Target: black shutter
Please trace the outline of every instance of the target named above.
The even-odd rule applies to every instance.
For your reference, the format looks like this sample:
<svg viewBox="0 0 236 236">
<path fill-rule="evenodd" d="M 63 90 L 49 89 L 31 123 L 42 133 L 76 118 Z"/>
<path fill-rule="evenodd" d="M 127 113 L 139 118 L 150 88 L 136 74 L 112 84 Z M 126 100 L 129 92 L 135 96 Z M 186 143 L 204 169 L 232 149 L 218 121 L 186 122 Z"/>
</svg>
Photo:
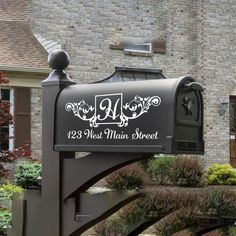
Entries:
<svg viewBox="0 0 236 236">
<path fill-rule="evenodd" d="M 15 107 L 14 111 L 15 119 L 14 118 L 15 123 L 14 128 L 15 128 L 14 137 L 14 144 L 15 148 L 22 147 L 28 147 L 30 150 L 31 138 L 31 93 L 30 88 L 16 88 L 15 91 Z"/>
</svg>

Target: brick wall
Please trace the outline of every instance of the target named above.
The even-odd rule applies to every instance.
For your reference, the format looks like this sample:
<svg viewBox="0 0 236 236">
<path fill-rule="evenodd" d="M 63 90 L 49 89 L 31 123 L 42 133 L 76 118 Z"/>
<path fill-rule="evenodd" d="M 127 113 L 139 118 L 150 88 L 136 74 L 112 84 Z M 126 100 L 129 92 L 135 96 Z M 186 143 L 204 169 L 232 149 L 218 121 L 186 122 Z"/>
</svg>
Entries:
<svg viewBox="0 0 236 236">
<path fill-rule="evenodd" d="M 236 58 L 235 56 L 236 48 L 233 44 L 233 39 L 235 39 L 236 33 L 235 27 L 236 19 L 236 2 L 234 1 L 222 0 L 217 2 L 208 0 L 209 1 L 202 1 L 202 58 L 201 67 L 203 79 L 205 83 L 205 122 L 206 160 L 208 163 L 216 161 L 217 162 L 228 162 L 229 154 L 229 116 L 228 111 L 224 116 L 220 116 L 218 113 L 220 103 L 229 99 L 229 95 L 235 86 L 235 80 Z"/>
<path fill-rule="evenodd" d="M 32 88 L 31 91 L 31 145 L 32 153 L 34 158 L 41 159 L 42 141 L 41 135 L 42 129 L 42 118 L 41 105 L 42 101 L 41 97 L 41 89 L 37 88 Z"/>
<path fill-rule="evenodd" d="M 229 162 L 229 118 L 228 112 L 223 116 L 219 116 L 218 111 L 220 102 L 227 101 L 235 83 L 236 55 L 236 46 L 233 41 L 236 35 L 236 2 L 229 0 L 222 0 L 218 1 L 208 0 L 191 1 L 187 0 L 144 0 L 134 0 L 130 1 L 124 0 L 117 1 L 113 0 L 96 1 L 74 0 L 59 1 L 55 0 L 31 0 L 31 25 L 34 32 L 62 44 L 63 48 L 70 54 L 71 60 L 69 71 L 73 79 L 81 83 L 85 83 L 102 79 L 110 75 L 113 71 L 114 66 L 128 66 L 154 68 L 152 67 L 163 69 L 164 74 L 168 77 L 176 77 L 184 75 L 191 75 L 204 85 L 205 89 L 204 95 L 205 101 L 205 134 L 206 148 L 205 159 L 208 163 L 215 162 Z M 150 57 L 124 55 L 123 50 L 111 50 L 108 45 L 124 40 L 128 40 L 135 43 L 148 41 L 155 39 L 167 39 L 167 54 L 154 54 Z M 32 131 L 37 129 L 36 124 Z"/>
</svg>

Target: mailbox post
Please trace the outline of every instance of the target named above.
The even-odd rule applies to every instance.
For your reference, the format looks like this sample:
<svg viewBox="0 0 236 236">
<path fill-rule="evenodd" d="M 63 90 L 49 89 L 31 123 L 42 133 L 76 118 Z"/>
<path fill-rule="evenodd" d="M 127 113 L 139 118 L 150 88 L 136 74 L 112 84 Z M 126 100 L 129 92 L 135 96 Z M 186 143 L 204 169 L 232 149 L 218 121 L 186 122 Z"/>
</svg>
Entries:
<svg viewBox="0 0 236 236">
<path fill-rule="evenodd" d="M 74 84 L 69 78 L 67 74 L 63 70 L 68 66 L 69 62 L 69 56 L 64 52 L 60 51 L 56 51 L 49 55 L 49 64 L 53 70 L 53 71 L 47 79 L 42 82 L 42 99 L 43 97 L 42 106 L 42 138 L 43 136 L 42 143 L 43 148 L 42 151 L 42 208 L 43 209 L 42 220 L 46 220 L 51 223 L 44 223 L 43 228 L 43 235 L 61 235 L 61 169 L 61 165 L 63 157 L 63 153 L 53 151 L 54 139 L 54 124 L 55 116 L 54 112 L 55 106 L 55 102 L 59 92 L 62 88 L 62 87 Z"/>
<path fill-rule="evenodd" d="M 159 70 L 151 69 L 117 68 L 113 75 L 97 83 L 85 85 L 77 85 L 69 79 L 64 70 L 69 65 L 69 58 L 66 52 L 58 50 L 49 55 L 49 64 L 53 70 L 47 79 L 42 82 L 43 93 L 42 142 L 42 189 L 30 197 L 26 197 L 15 205 L 19 210 L 18 217 L 13 215 L 13 226 L 8 236 L 75 236 L 79 235 L 98 222 L 109 216 L 123 206 L 144 195 L 138 191 L 130 193 L 110 192 L 92 195 L 87 191 L 92 185 L 110 173 L 122 167 L 135 161 L 152 157 L 156 153 L 173 153 L 202 154 L 204 150 L 203 133 L 203 111 L 202 88 L 192 77 L 183 77 L 175 79 L 166 79 Z M 84 158 L 75 158 L 75 152 L 90 152 Z"/>
</svg>

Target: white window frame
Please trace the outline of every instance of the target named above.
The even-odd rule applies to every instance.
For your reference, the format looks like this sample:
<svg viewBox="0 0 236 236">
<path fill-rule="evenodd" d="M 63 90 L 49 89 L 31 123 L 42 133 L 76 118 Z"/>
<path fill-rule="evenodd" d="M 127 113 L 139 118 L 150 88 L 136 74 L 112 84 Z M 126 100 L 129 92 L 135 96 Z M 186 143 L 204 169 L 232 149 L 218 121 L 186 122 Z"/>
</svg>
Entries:
<svg viewBox="0 0 236 236">
<path fill-rule="evenodd" d="M 14 90 L 13 88 L 5 87 L 0 87 L 0 92 L 2 89 L 6 89 L 10 91 L 10 101 L 9 99 L 10 105 L 10 112 L 13 116 L 14 114 Z M 9 125 L 9 137 L 13 137 L 13 138 L 9 138 L 9 149 L 11 152 L 14 148 L 14 124 L 13 125 Z"/>
<path fill-rule="evenodd" d="M 9 137 L 13 137 L 13 138 L 10 138 L 9 141 L 9 149 L 11 152 L 14 148 L 14 128 L 14 124 L 10 125 L 9 126 Z M 14 89 L 12 88 L 10 88 L 10 112 L 14 117 Z"/>
</svg>

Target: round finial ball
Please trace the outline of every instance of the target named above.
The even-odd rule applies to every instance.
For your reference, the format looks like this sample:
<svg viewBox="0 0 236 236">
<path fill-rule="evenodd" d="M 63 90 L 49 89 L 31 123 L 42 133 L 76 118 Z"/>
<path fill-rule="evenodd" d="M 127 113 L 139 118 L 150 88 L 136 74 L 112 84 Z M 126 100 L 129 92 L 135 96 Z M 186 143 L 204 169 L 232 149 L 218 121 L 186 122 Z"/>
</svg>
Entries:
<svg viewBox="0 0 236 236">
<path fill-rule="evenodd" d="M 69 64 L 69 56 L 64 50 L 58 49 L 49 54 L 48 59 L 49 66 L 53 69 L 58 70 L 64 70 Z"/>
</svg>

